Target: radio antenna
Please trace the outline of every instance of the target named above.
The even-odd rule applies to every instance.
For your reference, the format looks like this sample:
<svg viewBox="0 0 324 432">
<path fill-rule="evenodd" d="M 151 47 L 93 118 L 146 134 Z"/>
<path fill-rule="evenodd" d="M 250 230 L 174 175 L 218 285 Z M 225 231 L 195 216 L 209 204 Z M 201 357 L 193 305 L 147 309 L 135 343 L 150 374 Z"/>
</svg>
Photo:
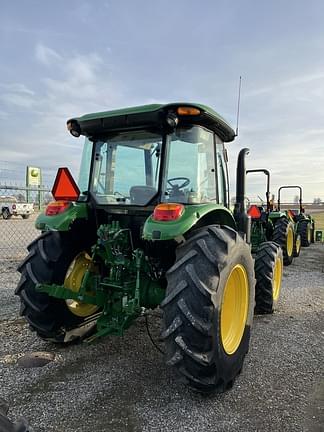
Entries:
<svg viewBox="0 0 324 432">
<path fill-rule="evenodd" d="M 240 75 L 239 80 L 239 85 L 238 96 L 237 113 L 236 130 L 235 136 L 238 136 L 239 128 L 239 121 L 240 107 L 241 89 L 242 78 Z"/>
</svg>

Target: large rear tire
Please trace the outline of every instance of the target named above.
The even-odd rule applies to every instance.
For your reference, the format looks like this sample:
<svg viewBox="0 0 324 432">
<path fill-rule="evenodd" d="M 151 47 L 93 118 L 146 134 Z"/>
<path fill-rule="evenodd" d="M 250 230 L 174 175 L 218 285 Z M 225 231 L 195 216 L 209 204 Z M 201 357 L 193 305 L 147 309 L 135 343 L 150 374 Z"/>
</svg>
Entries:
<svg viewBox="0 0 324 432">
<path fill-rule="evenodd" d="M 88 249 L 89 246 L 83 236 L 70 232 L 64 232 L 50 231 L 44 233 L 28 246 L 29 254 L 25 260 L 19 265 L 18 270 L 21 274 L 20 280 L 15 292 L 20 298 L 21 303 L 20 315 L 24 316 L 32 328 L 41 338 L 57 342 L 70 342 L 72 338 L 67 336 L 71 330 L 76 328 L 86 322 L 89 317 L 72 313 L 67 301 L 55 298 L 43 293 L 37 292 L 35 288 L 37 283 L 48 283 L 63 284 L 65 280 L 69 268 L 81 251 Z M 75 277 L 76 281 L 81 277 Z M 94 311 L 90 308 L 90 312 Z"/>
<path fill-rule="evenodd" d="M 255 308 L 255 314 L 269 314 L 273 312 L 279 299 L 282 279 L 283 255 L 281 247 L 277 244 L 273 242 L 265 242 L 260 245 L 255 258 L 255 275 L 256 279 L 255 296 L 256 303 Z"/>
<path fill-rule="evenodd" d="M 280 218 L 275 224 L 273 236 L 272 241 L 276 242 L 282 249 L 283 253 L 283 262 L 286 266 L 290 265 L 293 261 L 294 237 L 294 226 L 292 222 L 284 218 Z"/>
<path fill-rule="evenodd" d="M 222 392 L 232 387 L 235 378 L 241 371 L 244 359 L 249 347 L 250 333 L 253 317 L 255 285 L 253 263 L 249 245 L 231 227 L 212 225 L 198 230 L 183 244 L 176 249 L 176 262 L 167 273 L 168 286 L 166 296 L 161 305 L 164 311 L 164 330 L 162 334 L 166 347 L 167 364 L 173 366 L 184 382 L 199 392 L 208 393 L 213 391 Z"/>
</svg>

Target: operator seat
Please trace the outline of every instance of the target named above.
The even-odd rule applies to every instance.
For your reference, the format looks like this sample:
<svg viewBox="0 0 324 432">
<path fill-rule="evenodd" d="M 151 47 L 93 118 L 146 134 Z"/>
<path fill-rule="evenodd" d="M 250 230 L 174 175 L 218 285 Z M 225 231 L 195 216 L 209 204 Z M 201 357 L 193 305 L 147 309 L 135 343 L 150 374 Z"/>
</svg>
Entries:
<svg viewBox="0 0 324 432">
<path fill-rule="evenodd" d="M 179 185 L 174 185 L 174 186 L 170 192 L 169 193 L 169 202 L 176 202 L 183 203 L 187 203 L 188 200 L 186 195 L 184 191 L 177 186 Z"/>
<path fill-rule="evenodd" d="M 136 186 L 132 186 L 130 189 L 130 198 L 131 204 L 140 205 L 146 205 L 153 197 L 157 192 L 157 190 L 153 187 L 151 186 L 137 185 Z"/>
</svg>

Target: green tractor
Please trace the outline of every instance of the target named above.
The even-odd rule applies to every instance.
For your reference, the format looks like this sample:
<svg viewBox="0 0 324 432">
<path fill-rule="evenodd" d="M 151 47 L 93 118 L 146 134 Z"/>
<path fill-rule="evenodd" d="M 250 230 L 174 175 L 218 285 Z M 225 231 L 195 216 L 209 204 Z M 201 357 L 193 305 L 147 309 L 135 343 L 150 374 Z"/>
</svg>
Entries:
<svg viewBox="0 0 324 432">
<path fill-rule="evenodd" d="M 262 205 L 250 205 L 247 212 L 251 219 L 251 242 L 252 252 L 255 258 L 256 296 L 255 313 L 259 314 L 272 313 L 277 305 L 280 294 L 282 275 L 282 265 L 287 263 L 287 239 L 283 238 L 278 239 L 278 228 L 282 225 L 278 224 L 276 228 L 269 217 L 272 207 L 270 200 L 270 174 L 268 170 L 264 169 L 249 169 L 245 173 L 261 173 L 265 174 L 267 178 L 266 195 L 266 208 L 262 200 Z"/>
<path fill-rule="evenodd" d="M 287 217 L 291 220 L 295 227 L 296 236 L 299 236 L 299 239 L 301 246 L 306 247 L 310 246 L 311 243 L 314 243 L 315 239 L 315 222 L 312 216 L 305 214 L 302 201 L 302 189 L 300 186 L 290 185 L 281 186 L 278 190 L 278 209 L 279 213 L 281 204 L 280 195 L 282 189 L 298 189 L 299 193 L 299 209 L 290 209 L 286 211 Z"/>
<path fill-rule="evenodd" d="M 256 253 L 261 243 L 265 241 L 273 241 L 281 247 L 283 255 L 283 262 L 285 266 L 289 265 L 293 262 L 293 258 L 299 255 L 300 251 L 300 235 L 295 231 L 294 222 L 288 217 L 287 213 L 279 210 L 274 210 L 273 205 L 270 200 L 270 172 L 265 169 L 254 169 L 250 170 L 247 170 L 247 173 L 261 173 L 265 174 L 267 178 L 266 195 L 266 207 L 253 205 L 247 210 L 252 219 L 251 238 L 252 248 L 252 252 Z"/>
<path fill-rule="evenodd" d="M 67 168 L 60 168 L 53 187 L 54 200 L 36 222 L 36 227 L 43 233 L 28 246 L 29 254 L 19 267 L 21 278 L 16 291 L 21 301 L 21 313 L 41 338 L 65 344 L 76 339 L 93 340 L 104 335 L 122 335 L 136 318 L 159 306 L 163 312 L 163 327 L 161 337 L 165 344 L 166 365 L 172 366 L 189 386 L 201 392 L 224 391 L 232 386 L 236 376 L 240 373 L 248 349 L 255 301 L 255 275 L 250 243 L 250 219 L 245 210 L 245 159 L 248 149 L 242 149 L 239 154 L 237 168 L 237 198 L 233 215 L 229 209 L 229 193 L 226 151 L 223 144 L 234 140 L 235 133 L 222 117 L 204 105 L 176 103 L 164 105 L 155 104 L 87 115 L 69 120 L 66 127 L 74 137 L 85 136 L 79 183 L 75 183 Z M 275 278 L 282 280 L 279 269 Z"/>
</svg>

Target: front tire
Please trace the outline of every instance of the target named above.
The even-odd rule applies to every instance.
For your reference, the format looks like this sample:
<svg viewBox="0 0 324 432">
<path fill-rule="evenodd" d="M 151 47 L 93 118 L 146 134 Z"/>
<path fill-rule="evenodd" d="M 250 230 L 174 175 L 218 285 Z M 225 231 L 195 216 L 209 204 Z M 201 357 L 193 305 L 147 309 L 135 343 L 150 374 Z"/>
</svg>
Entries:
<svg viewBox="0 0 324 432">
<path fill-rule="evenodd" d="M 29 254 L 25 260 L 19 265 L 18 270 L 21 274 L 20 280 L 15 292 L 20 298 L 21 304 L 20 315 L 24 316 L 32 328 L 41 338 L 55 342 L 65 342 L 69 341 L 66 336 L 69 331 L 79 326 L 86 321 L 86 317 L 81 317 L 71 312 L 66 301 L 52 297 L 45 293 L 37 292 L 35 287 L 38 283 L 59 284 L 63 284 L 69 267 L 71 263 L 80 252 L 89 246 L 82 236 L 68 232 L 49 231 L 44 233 L 28 246 Z"/>
<path fill-rule="evenodd" d="M 11 216 L 9 209 L 3 209 L 2 213 L 3 219 L 7 220 L 11 218 L 12 214 Z"/>
<path fill-rule="evenodd" d="M 283 257 L 282 250 L 279 245 L 273 242 L 265 242 L 260 245 L 255 258 L 255 274 L 256 280 L 255 297 L 256 301 L 255 310 L 255 314 L 272 314 L 279 299 L 282 279 Z"/>
<path fill-rule="evenodd" d="M 300 233 L 301 237 L 301 246 L 304 247 L 309 247 L 311 243 L 312 237 L 311 223 L 307 220 L 303 220 L 299 222 L 298 232 Z"/>
<path fill-rule="evenodd" d="M 284 218 L 280 218 L 275 224 L 273 236 L 272 241 L 277 243 L 282 248 L 283 254 L 283 262 L 286 266 L 290 265 L 293 261 L 294 236 L 294 226 L 292 222 Z"/>
<path fill-rule="evenodd" d="M 235 230 L 225 226 L 211 225 L 198 230 L 184 243 L 176 249 L 176 262 L 166 274 L 168 284 L 166 296 L 161 305 L 164 311 L 164 330 L 162 334 L 166 347 L 167 364 L 173 367 L 188 385 L 199 392 L 208 393 L 214 391 L 221 392 L 231 388 L 236 377 L 241 371 L 245 355 L 248 351 L 254 306 L 254 276 L 253 261 L 249 247 Z"/>
</svg>

